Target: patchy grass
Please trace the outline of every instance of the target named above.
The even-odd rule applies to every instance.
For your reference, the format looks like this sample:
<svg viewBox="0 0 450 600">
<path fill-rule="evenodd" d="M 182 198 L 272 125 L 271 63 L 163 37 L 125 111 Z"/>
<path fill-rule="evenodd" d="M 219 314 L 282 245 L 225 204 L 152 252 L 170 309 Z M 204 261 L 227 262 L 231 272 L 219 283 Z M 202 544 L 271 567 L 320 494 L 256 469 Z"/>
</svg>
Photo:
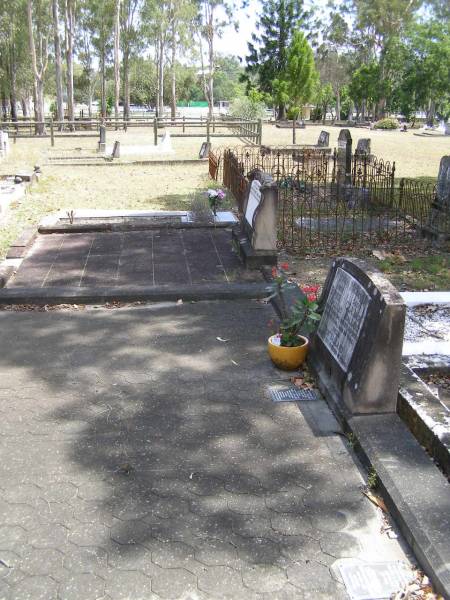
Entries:
<svg viewBox="0 0 450 600">
<path fill-rule="evenodd" d="M 450 289 L 450 254 L 446 252 L 438 254 L 432 254 L 413 256 L 406 259 L 401 255 L 389 257 L 379 262 L 377 265 L 389 278 L 395 286 L 402 290 L 446 290 Z"/>
</svg>

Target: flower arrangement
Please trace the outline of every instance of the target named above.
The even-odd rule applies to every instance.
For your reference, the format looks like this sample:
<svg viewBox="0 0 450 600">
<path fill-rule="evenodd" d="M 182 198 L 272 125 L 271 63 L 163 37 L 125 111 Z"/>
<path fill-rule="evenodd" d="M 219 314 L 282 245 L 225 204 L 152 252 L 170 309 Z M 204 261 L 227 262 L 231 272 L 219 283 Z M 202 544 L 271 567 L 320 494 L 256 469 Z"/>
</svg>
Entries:
<svg viewBox="0 0 450 600">
<path fill-rule="evenodd" d="M 280 346 L 288 347 L 301 346 L 304 342 L 300 336 L 302 333 L 309 333 L 315 329 L 322 316 L 317 312 L 318 308 L 317 295 L 320 286 L 301 286 L 289 279 L 287 272 L 289 268 L 288 263 L 281 263 L 279 268 L 273 267 L 272 272 L 273 281 L 271 298 L 278 295 L 281 318 L 281 322 L 278 329 L 278 338 Z M 296 301 L 294 305 L 288 310 L 284 295 L 285 289 L 299 287 L 305 296 L 301 299 Z"/>
<path fill-rule="evenodd" d="M 221 200 L 225 199 L 226 193 L 221 189 L 207 189 L 207 193 L 209 204 L 215 217 L 217 213 L 217 208 Z"/>
</svg>

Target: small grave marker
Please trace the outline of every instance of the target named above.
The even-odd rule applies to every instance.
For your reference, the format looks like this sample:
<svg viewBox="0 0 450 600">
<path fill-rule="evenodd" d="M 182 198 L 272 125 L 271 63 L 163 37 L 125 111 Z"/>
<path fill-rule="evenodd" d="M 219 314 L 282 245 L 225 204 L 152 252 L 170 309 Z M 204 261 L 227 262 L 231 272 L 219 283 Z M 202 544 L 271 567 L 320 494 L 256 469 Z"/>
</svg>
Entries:
<svg viewBox="0 0 450 600">
<path fill-rule="evenodd" d="M 342 561 L 338 567 L 351 600 L 362 600 L 389 599 L 394 594 L 398 592 L 412 580 L 412 572 L 405 564 L 397 561 L 365 563 L 349 559 L 351 560 Z"/>
<path fill-rule="evenodd" d="M 369 138 L 362 138 L 358 140 L 357 146 L 355 152 L 356 155 L 361 156 L 369 156 L 371 153 L 371 139 Z"/>
<path fill-rule="evenodd" d="M 432 231 L 439 233 L 441 226 L 450 220 L 450 156 L 444 156 L 441 158 L 438 176 L 438 180 L 436 188 L 436 198 L 432 205 L 429 218 L 429 226 Z"/>
<path fill-rule="evenodd" d="M 310 363 L 318 376 L 319 386 L 328 398 L 340 408 L 353 414 L 362 414 L 396 412 L 396 407 L 399 383 L 406 307 L 400 294 L 382 274 L 361 260 L 341 258 L 334 261 L 327 278 L 320 301 L 322 316 L 317 332 L 311 341 Z"/>
<path fill-rule="evenodd" d="M 204 159 L 208 156 L 211 149 L 211 143 L 209 142 L 203 142 L 201 146 L 201 148 L 199 152 L 199 159 Z"/>
<path fill-rule="evenodd" d="M 329 133 L 325 131 L 321 131 L 321 132 L 318 139 L 317 146 L 320 147 L 328 147 L 329 145 Z"/>
</svg>

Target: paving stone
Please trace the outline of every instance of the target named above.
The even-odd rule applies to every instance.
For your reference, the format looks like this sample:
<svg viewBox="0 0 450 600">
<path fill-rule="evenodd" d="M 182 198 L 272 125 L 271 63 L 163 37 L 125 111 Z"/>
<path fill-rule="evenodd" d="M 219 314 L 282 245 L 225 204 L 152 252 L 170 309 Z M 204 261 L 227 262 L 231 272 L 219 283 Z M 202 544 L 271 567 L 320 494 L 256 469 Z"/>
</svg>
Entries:
<svg viewBox="0 0 450 600">
<path fill-rule="evenodd" d="M 106 578 L 106 582 L 105 589 L 107 596 L 114 600 L 128 600 L 133 599 L 158 600 L 157 596 L 152 593 L 152 583 L 150 578 L 143 573 L 138 571 L 131 570 L 129 571 L 111 571 Z"/>
<path fill-rule="evenodd" d="M 65 549 L 65 555 L 63 561 L 64 568 L 74 573 L 94 573 L 107 567 L 108 555 L 104 549 L 99 547 L 80 547 L 73 545 Z"/>
<path fill-rule="evenodd" d="M 275 492 L 265 496 L 265 501 L 268 508 L 278 513 L 301 513 L 305 512 L 303 501 L 306 491 L 299 488 L 295 490 Z"/>
<path fill-rule="evenodd" d="M 39 549 L 29 549 L 23 553 L 22 559 L 20 563 L 20 568 L 27 576 L 40 575 L 47 575 L 58 581 L 67 576 L 67 573 L 63 567 L 64 559 L 65 555 L 60 550 L 45 548 L 41 548 Z"/>
<path fill-rule="evenodd" d="M 105 581 L 102 579 L 92 574 L 83 573 L 79 573 L 69 577 L 59 585 L 59 597 L 65 600 L 80 600 L 81 597 L 84 600 L 99 600 L 105 597 Z"/>
<path fill-rule="evenodd" d="M 353 535 L 347 533 L 341 532 L 336 533 L 330 532 L 320 540 L 320 544 L 323 551 L 324 552 L 336 558 L 344 558 L 357 557 L 361 554 L 362 550 L 361 546 L 357 538 Z"/>
<path fill-rule="evenodd" d="M 4 525 L 0 527 L 0 550 L 2 550 L 14 552 L 20 555 L 28 541 L 29 535 L 27 531 L 20 526 L 14 525 Z"/>
<path fill-rule="evenodd" d="M 67 537 L 68 541 L 78 546 L 102 546 L 108 543 L 110 536 L 110 529 L 104 525 L 97 523 L 81 523 L 75 520 L 74 520 L 69 523 L 70 530 Z"/>
<path fill-rule="evenodd" d="M 244 595 L 249 591 L 244 586 L 241 574 L 237 571 L 229 567 L 223 566 L 213 566 L 207 568 L 204 573 L 198 574 L 198 586 L 200 590 L 212 596 L 212 598 L 229 598 L 234 599 L 247 597 Z"/>
<path fill-rule="evenodd" d="M 48 576 L 34 576 L 30 577 L 27 577 L 21 581 L 11 589 L 8 600 L 56 600 L 57 596 L 58 586 L 57 582 Z"/>
<path fill-rule="evenodd" d="M 190 594 L 194 595 L 197 590 L 197 578 L 193 573 L 181 568 L 170 568 L 166 569 L 156 566 L 152 572 L 151 577 L 151 581 L 152 591 L 162 598 L 172 599 L 177 600 L 184 597 L 188 598 Z"/>
<path fill-rule="evenodd" d="M 336 591 L 337 586 L 328 568 L 314 561 L 301 561 L 287 567 L 287 574 L 289 582 L 305 594 L 305 590 L 310 594 L 312 599 L 316 593 L 316 597 L 333 598 Z"/>
<path fill-rule="evenodd" d="M 195 548 L 195 559 L 201 563 L 208 566 L 225 566 L 236 567 L 238 554 L 236 546 L 232 542 L 211 538 L 202 539 L 197 541 Z"/>
<path fill-rule="evenodd" d="M 245 565 L 260 564 L 275 564 L 279 562 L 281 554 L 279 543 L 266 538 L 252 537 L 253 538 L 241 539 L 237 539 L 236 543 L 238 555 L 241 560 Z"/>
<path fill-rule="evenodd" d="M 265 510 L 266 506 L 265 499 L 264 497 L 251 494 L 229 494 L 226 499 L 228 509 L 236 513 L 247 515 L 251 515 Z"/>
<path fill-rule="evenodd" d="M 242 576 L 244 585 L 249 588 L 257 592 L 278 592 L 283 588 L 287 581 L 287 577 L 284 570 L 271 564 L 263 564 L 261 565 L 255 565 L 243 570 Z"/>
<path fill-rule="evenodd" d="M 289 513 L 285 514 L 279 513 L 273 513 L 270 519 L 272 527 L 277 533 L 284 535 L 305 535 L 313 538 L 318 537 L 317 531 L 313 529 L 310 519 L 304 515 L 294 514 Z"/>
</svg>

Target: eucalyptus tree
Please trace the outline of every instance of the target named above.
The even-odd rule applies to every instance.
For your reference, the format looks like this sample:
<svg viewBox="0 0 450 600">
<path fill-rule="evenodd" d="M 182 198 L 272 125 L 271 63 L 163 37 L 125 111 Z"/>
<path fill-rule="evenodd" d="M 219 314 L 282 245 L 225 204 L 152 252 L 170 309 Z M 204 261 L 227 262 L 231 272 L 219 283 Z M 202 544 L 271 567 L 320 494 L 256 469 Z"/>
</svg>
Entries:
<svg viewBox="0 0 450 600">
<path fill-rule="evenodd" d="M 49 42 L 51 22 L 51 8 L 49 0 L 27 0 L 26 10 L 28 27 L 29 46 L 31 57 L 32 70 L 34 79 L 33 84 L 33 93 L 35 120 L 35 130 L 37 134 L 41 134 L 45 133 L 44 114 L 44 87 L 45 75 L 48 67 L 49 51 Z"/>
<path fill-rule="evenodd" d="M 60 28 L 59 5 L 58 0 L 52 0 L 53 35 L 54 37 L 54 55 L 55 73 L 56 95 L 56 115 L 58 121 L 62 122 L 64 118 L 63 96 L 62 73 L 61 40 L 60 35 Z M 62 128 L 61 123 L 58 128 Z"/>
<path fill-rule="evenodd" d="M 138 51 L 143 45 L 143 33 L 141 21 L 141 13 L 143 5 L 143 0 L 122 0 L 122 4 L 120 20 L 121 28 L 121 40 L 123 73 L 123 112 L 124 120 L 128 120 L 130 116 L 130 60 Z"/>
<path fill-rule="evenodd" d="M 208 114 L 212 119 L 214 103 L 214 79 L 216 67 L 216 59 L 215 44 L 216 38 L 221 36 L 224 28 L 229 25 L 234 25 L 235 29 L 238 30 L 238 23 L 233 16 L 237 3 L 232 0 L 197 0 L 197 26 L 201 64 L 203 85 L 205 97 L 208 103 Z M 204 52 L 204 43 L 206 43 L 206 48 Z"/>
<path fill-rule="evenodd" d="M 69 122 L 73 122 L 75 117 L 74 110 L 74 49 L 76 29 L 76 18 L 77 4 L 76 0 L 64 0 L 64 13 L 65 35 L 66 78 L 67 88 L 67 113 Z M 70 125 L 71 130 L 74 125 Z"/>
</svg>

